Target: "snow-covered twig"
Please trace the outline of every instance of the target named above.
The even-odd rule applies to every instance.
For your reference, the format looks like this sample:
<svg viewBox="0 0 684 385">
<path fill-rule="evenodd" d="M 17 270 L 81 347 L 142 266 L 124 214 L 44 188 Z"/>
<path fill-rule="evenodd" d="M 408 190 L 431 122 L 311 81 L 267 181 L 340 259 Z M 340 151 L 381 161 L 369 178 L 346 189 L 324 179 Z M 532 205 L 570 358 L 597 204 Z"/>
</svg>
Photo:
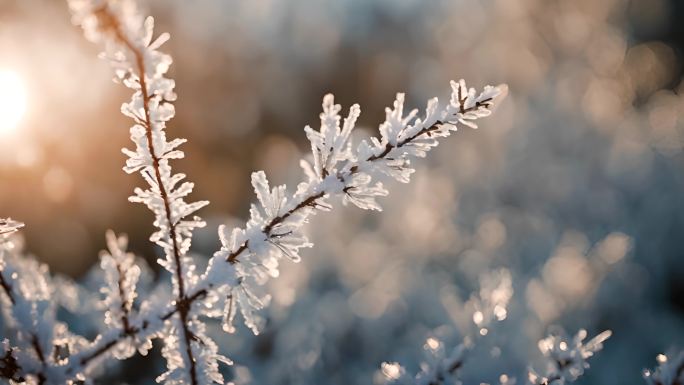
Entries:
<svg viewBox="0 0 684 385">
<path fill-rule="evenodd" d="M 51 353 L 55 347 L 54 341 L 59 330 L 64 330 L 56 320 L 56 307 L 52 299 L 52 288 L 46 266 L 30 259 L 24 259 L 14 255 L 14 246 L 11 241 L 3 241 L 0 245 L 0 301 L 4 315 L 13 333 L 13 346 L 7 339 L 3 343 L 2 373 L 7 373 L 10 378 L 28 380 L 38 384 L 46 383 L 48 365 L 55 362 Z M 21 227 L 18 222 L 4 221 L 3 237 Z"/>
<path fill-rule="evenodd" d="M 546 364 L 545 375 L 540 375 L 531 368 L 528 370 L 528 380 L 531 385 L 561 385 L 567 382 L 573 382 L 578 378 L 584 374 L 585 369 L 589 368 L 588 359 L 603 348 L 603 342 L 611 336 L 612 332 L 608 330 L 601 333 L 585 343 L 584 342 L 587 336 L 587 331 L 581 328 L 576 335 L 571 339 L 561 330 L 554 332 L 547 337 L 539 341 L 538 346 L 545 358 Z"/>
<path fill-rule="evenodd" d="M 105 323 L 110 329 L 121 330 L 123 334 L 133 335 L 137 333 L 131 323 L 131 318 L 135 315 L 133 305 L 138 294 L 137 289 L 137 284 L 141 274 L 141 269 L 136 263 L 135 256 L 131 253 L 126 252 L 127 240 L 126 236 L 116 236 L 111 230 L 106 233 L 108 250 L 101 253 L 100 265 L 104 273 L 105 285 L 100 289 L 104 296 L 103 305 L 106 310 L 105 317 Z M 151 341 L 147 340 L 141 341 L 131 339 L 128 344 L 124 343 L 118 344 L 113 354 L 117 359 L 124 359 L 134 354 L 136 349 L 144 354 L 151 348 Z"/>
</svg>

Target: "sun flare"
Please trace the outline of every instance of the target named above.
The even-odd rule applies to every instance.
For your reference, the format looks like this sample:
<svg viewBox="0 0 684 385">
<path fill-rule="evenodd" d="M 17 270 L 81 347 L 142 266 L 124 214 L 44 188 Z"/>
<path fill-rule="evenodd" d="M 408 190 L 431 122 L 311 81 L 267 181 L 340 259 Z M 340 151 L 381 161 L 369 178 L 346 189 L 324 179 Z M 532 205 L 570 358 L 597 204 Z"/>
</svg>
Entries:
<svg viewBox="0 0 684 385">
<path fill-rule="evenodd" d="M 17 73 L 7 70 L 0 70 L 0 135 L 6 134 L 10 133 L 16 129 L 26 109 L 26 98 L 27 100 L 26 90 L 21 78 Z"/>
</svg>

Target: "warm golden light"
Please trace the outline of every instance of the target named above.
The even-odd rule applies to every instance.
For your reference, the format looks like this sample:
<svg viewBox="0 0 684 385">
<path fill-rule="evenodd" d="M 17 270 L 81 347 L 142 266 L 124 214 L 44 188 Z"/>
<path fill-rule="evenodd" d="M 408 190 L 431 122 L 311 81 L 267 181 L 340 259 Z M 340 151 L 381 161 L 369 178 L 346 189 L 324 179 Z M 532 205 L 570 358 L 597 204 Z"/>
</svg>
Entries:
<svg viewBox="0 0 684 385">
<path fill-rule="evenodd" d="M 26 109 L 26 91 L 23 82 L 16 72 L 5 70 L 0 70 L 0 135 L 9 133 L 16 129 Z"/>
</svg>

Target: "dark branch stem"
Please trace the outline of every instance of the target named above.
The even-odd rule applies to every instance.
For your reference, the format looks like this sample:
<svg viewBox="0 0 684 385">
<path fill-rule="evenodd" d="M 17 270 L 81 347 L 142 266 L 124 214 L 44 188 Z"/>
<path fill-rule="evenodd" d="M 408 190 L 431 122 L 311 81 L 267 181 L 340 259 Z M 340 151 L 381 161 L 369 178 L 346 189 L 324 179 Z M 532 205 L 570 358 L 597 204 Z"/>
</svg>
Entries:
<svg viewBox="0 0 684 385">
<path fill-rule="evenodd" d="M 151 156 L 157 185 L 164 205 L 166 220 L 168 225 L 169 237 L 171 239 L 173 256 L 175 265 L 175 273 L 178 285 L 177 304 L 176 308 L 180 317 L 182 328 L 182 332 L 185 342 L 186 352 L 190 366 L 190 377 L 193 385 L 198 385 L 196 363 L 192 352 L 191 343 L 194 334 L 189 330 L 188 320 L 192 302 L 188 301 L 185 291 L 184 278 L 182 270 L 182 257 L 178 243 L 176 225 L 172 220 L 171 203 L 161 175 L 160 164 L 160 159 L 154 148 L 153 127 L 149 103 L 151 99 L 147 89 L 145 65 L 143 52 L 126 37 L 122 31 L 118 19 L 108 10 L 106 3 L 101 9 L 95 12 L 104 20 L 104 27 L 110 27 L 117 39 L 131 51 L 135 57 L 142 96 L 145 119 L 143 123 L 145 129 L 148 148 Z"/>
<path fill-rule="evenodd" d="M 317 200 L 323 197 L 326 193 L 320 192 L 305 199 L 296 206 L 285 213 L 272 219 L 262 230 L 265 235 L 269 237 L 274 227 L 281 223 L 296 212 L 305 207 L 310 206 L 315 206 Z M 228 256 L 227 262 L 233 264 L 238 262 L 237 258 L 242 252 L 248 248 L 248 241 L 245 241 L 240 247 Z"/>
<path fill-rule="evenodd" d="M 119 263 L 116 263 L 116 267 L 118 276 L 118 281 L 117 285 L 118 287 L 118 291 L 121 303 L 120 304 L 120 308 L 122 312 L 121 320 L 124 328 L 124 332 L 129 332 L 131 329 L 130 322 L 128 317 L 129 313 L 128 309 L 126 305 L 126 300 L 124 291 L 123 287 L 124 273 Z"/>
<path fill-rule="evenodd" d="M 37 337 L 35 334 L 31 334 L 31 344 L 39 359 L 42 365 L 45 366 L 46 362 L 44 354 Z M 38 379 L 38 383 L 41 385 L 45 383 L 46 379 L 45 375 L 41 372 L 37 373 Z"/>
<path fill-rule="evenodd" d="M 400 148 L 410 143 L 422 135 L 431 135 L 431 133 L 446 123 L 438 121 L 436 123 L 422 130 L 410 137 L 406 138 L 395 145 L 387 143 L 384 149 L 380 154 L 369 157 L 366 161 L 374 161 L 386 157 L 390 151 L 396 148 Z M 492 98 L 490 98 L 477 102 L 474 106 L 467 108 L 462 107 L 465 100 L 460 98 L 461 89 L 459 86 L 459 93 L 460 113 L 465 113 L 479 109 L 481 107 L 487 107 L 491 104 Z"/>
<path fill-rule="evenodd" d="M 0 377 L 3 378 L 20 383 L 23 383 L 27 380 L 19 374 L 21 372 L 21 368 L 12 353 L 13 351 L 11 347 L 5 354 L 4 356 L 0 357 Z"/>
</svg>

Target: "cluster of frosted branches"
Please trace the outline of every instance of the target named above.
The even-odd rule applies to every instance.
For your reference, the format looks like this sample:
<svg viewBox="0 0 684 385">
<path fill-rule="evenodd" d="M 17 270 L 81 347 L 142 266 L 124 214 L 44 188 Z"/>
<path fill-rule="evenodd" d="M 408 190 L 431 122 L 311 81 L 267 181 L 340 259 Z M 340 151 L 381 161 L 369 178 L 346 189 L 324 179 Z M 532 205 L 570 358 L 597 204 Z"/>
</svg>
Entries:
<svg viewBox="0 0 684 385">
<path fill-rule="evenodd" d="M 546 363 L 545 374 L 541 375 L 530 368 L 528 372 L 528 379 L 530 384 L 535 385 L 561 385 L 567 382 L 573 382 L 578 378 L 584 374 L 585 369 L 589 368 L 588 359 L 603 348 L 603 342 L 611 336 L 611 331 L 604 331 L 587 342 L 584 342 L 587 336 L 587 331 L 582 329 L 571 339 L 561 330 L 554 332 L 545 338 L 539 341 L 538 346 L 544 357 Z"/>
<path fill-rule="evenodd" d="M 546 365 L 546 374 L 542 376 L 530 368 L 528 372 L 528 385 L 560 385 L 574 381 L 582 375 L 589 366 L 587 360 L 602 348 L 602 343 L 611 335 L 611 331 L 605 331 L 584 344 L 587 333 L 582 328 L 571 341 L 563 334 L 552 334 L 539 341 L 538 345 L 545 359 Z M 381 372 L 389 383 L 399 385 L 460 385 L 459 372 L 463 368 L 469 344 L 459 344 L 448 355 L 442 342 L 430 336 L 424 346 L 426 359 L 420 365 L 421 370 L 415 377 L 408 374 L 405 368 L 396 362 L 384 362 L 381 366 Z M 661 366 L 653 373 L 646 371 L 644 375 L 650 385 L 669 385 L 680 384 L 679 380 L 682 375 L 683 360 L 680 356 L 676 364 L 664 367 L 661 361 Z M 512 385 L 516 383 L 516 379 L 504 374 L 499 377 L 500 385 Z"/>
<path fill-rule="evenodd" d="M 2 241 L 0 245 L 0 301 L 3 315 L 8 327 L 8 332 L 2 342 L 2 350 L 0 354 L 0 378 L 7 378 L 10 382 L 38 384 L 44 383 L 50 379 L 50 366 L 57 364 L 62 358 L 62 354 L 71 348 L 81 344 L 84 340 L 69 333 L 66 325 L 58 322 L 56 316 L 57 304 L 55 292 L 57 286 L 49 274 L 47 266 L 40 264 L 35 260 L 21 256 L 17 251 L 10 235 L 24 225 L 10 220 L 2 220 L 0 227 Z"/>
<path fill-rule="evenodd" d="M 154 19 L 142 17 L 133 0 L 68 0 L 76 23 L 82 26 L 87 38 L 105 47 L 103 55 L 113 66 L 116 80 L 134 92 L 120 110 L 135 122 L 129 132 L 135 148 L 122 150 L 128 156 L 124 171 L 142 175 L 147 187 L 136 189 L 130 201 L 144 204 L 153 212 L 156 230 L 149 238 L 164 251 L 158 263 L 171 274 L 171 296 L 142 296 L 140 286 L 141 269 L 134 255 L 126 251 L 126 238 L 107 233 L 108 250 L 101 254 L 101 288 L 104 330 L 92 340 L 76 335 L 57 319 L 60 291 L 69 284 L 49 274 L 47 267 L 17 251 L 10 238 L 23 224 L 0 218 L 0 304 L 8 331 L 0 349 L 0 378 L 12 383 L 57 384 L 89 381 L 96 368 L 108 358 L 125 359 L 138 352 L 146 355 L 154 339 L 162 340 L 167 369 L 156 381 L 171 384 L 195 384 L 224 383 L 218 363 L 231 363 L 207 334 L 206 318 L 221 318 L 225 332 L 235 332 L 234 321 L 239 313 L 252 332 L 259 333 L 263 321 L 258 312 L 268 304 L 269 296 L 260 294 L 262 284 L 279 275 L 279 265 L 283 257 L 298 262 L 301 248 L 312 246 L 303 233 L 303 226 L 315 212 L 332 210 L 334 197 L 368 210 L 381 210 L 377 198 L 388 194 L 380 180 L 389 177 L 406 184 L 414 170 L 411 162 L 424 156 L 460 124 L 475 128 L 477 119 L 488 116 L 506 88 L 487 86 L 480 92 L 466 86 L 463 80 L 451 83 L 451 99 L 441 105 L 436 98 L 429 100 L 424 111 L 404 111 L 404 94 L 399 94 L 379 128 L 379 136 L 354 144 L 350 138 L 361 109 L 353 105 L 344 118 L 332 95 L 324 96 L 319 129 L 304 128 L 312 150 L 311 159 L 300 162 L 306 177 L 293 192 L 282 186 L 271 187 L 264 172 L 252 173 L 251 182 L 257 197 L 244 228 L 218 228 L 222 247 L 212 256 L 205 271 L 200 272 L 188 254 L 193 231 L 206 224 L 194 214 L 209 202 L 186 202 L 194 186 L 182 174 L 172 172 L 171 161 L 185 156 L 179 148 L 185 139 L 166 139 L 165 126 L 174 115 L 174 80 L 165 77 L 173 59 L 158 50 L 169 37 L 166 33 L 154 38 Z M 554 333 L 538 343 L 547 363 L 543 376 L 530 369 L 528 379 L 534 385 L 562 384 L 576 380 L 589 366 L 587 361 L 611 334 L 605 331 L 585 344 L 586 333 L 583 329 L 572 339 Z M 470 344 L 462 344 L 448 352 L 441 341 L 431 337 L 425 342 L 426 359 L 416 377 L 407 375 L 405 369 L 396 363 L 383 363 L 382 370 L 386 377 L 397 382 L 426 385 L 456 383 Z M 470 300 L 478 336 L 485 336 L 492 322 L 506 319 L 506 307 L 512 294 L 510 273 L 502 269 L 481 281 L 481 291 Z M 681 385 L 684 355 L 672 360 L 658 356 L 659 368 L 643 375 L 653 385 Z M 516 380 L 502 374 L 500 381 L 502 385 L 512 385 Z"/>
<path fill-rule="evenodd" d="M 410 161 L 425 154 L 462 124 L 476 128 L 475 120 L 490 114 L 496 100 L 506 88 L 486 86 L 480 94 L 461 81 L 452 83 L 451 99 L 442 106 L 434 97 L 419 118 L 417 109 L 404 114 L 404 96 L 400 93 L 379 129 L 381 136 L 353 144 L 350 136 L 360 112 L 359 105 L 353 106 L 344 120 L 340 115 L 341 108 L 330 94 L 324 97 L 320 129 L 304 128 L 312 148 L 312 162 L 301 161 L 306 177 L 292 193 L 284 186 L 271 187 L 263 171 L 252 174 L 252 182 L 257 198 L 245 227 L 230 230 L 222 226 L 219 230 L 222 246 L 211 258 L 205 272 L 198 272 L 192 259 L 188 255 L 193 230 L 205 225 L 195 214 L 207 201 L 185 202 L 193 187 L 182 174 L 172 172 L 170 161 L 185 156 L 179 148 L 185 139 L 167 139 L 164 126 L 174 115 L 174 81 L 165 76 L 172 61 L 170 56 L 158 50 L 169 37 L 166 33 L 154 39 L 152 17 L 143 18 L 132 0 L 69 0 L 74 22 L 83 27 L 86 37 L 104 47 L 103 56 L 113 65 L 116 80 L 132 90 L 134 95 L 120 110 L 135 122 L 130 131 L 135 148 L 122 150 L 128 157 L 124 170 L 128 173 L 141 173 L 147 188 L 137 188 L 130 201 L 145 204 L 154 214 L 157 231 L 149 238 L 165 252 L 158 263 L 172 274 L 173 295 L 167 301 L 139 297 L 137 286 L 140 274 L 133 255 L 125 251 L 126 239 L 108 233 L 108 250 L 101 257 L 105 330 L 92 341 L 71 335 L 55 318 L 56 302 L 49 300 L 55 286 L 45 268 L 9 256 L 9 245 L 3 252 L 0 268 L 3 291 L 3 309 L 17 334 L 3 343 L 0 375 L 6 379 L 42 383 L 60 383 L 88 379 L 95 367 L 107 357 L 122 359 L 148 351 L 154 338 L 161 338 L 168 370 L 156 379 L 160 382 L 175 384 L 224 383 L 217 363 L 232 363 L 218 352 L 218 347 L 207 335 L 203 318 L 223 318 L 224 330 L 234 332 L 233 321 L 239 312 L 246 325 L 258 334 L 262 322 L 258 312 L 268 303 L 268 296 L 259 295 L 259 286 L 279 274 L 278 266 L 283 256 L 298 262 L 300 248 L 311 246 L 301 228 L 315 212 L 331 210 L 333 196 L 364 209 L 381 210 L 376 199 L 388 193 L 379 179 L 389 176 L 401 182 L 408 182 L 413 169 Z M 14 222 L 3 220 L 0 233 L 10 233 L 20 226 Z M 40 274 L 27 274 L 20 270 L 37 267 Z"/>
<path fill-rule="evenodd" d="M 611 336 L 611 331 L 605 331 L 585 343 L 587 332 L 582 329 L 570 340 L 562 330 L 554 331 L 545 338 L 538 342 L 538 346 L 544 357 L 545 365 L 545 375 L 540 375 L 531 368 L 528 369 L 528 384 L 533 385 L 561 385 L 567 382 L 573 382 L 582 375 L 589 366 L 588 359 L 602 349 L 604 341 Z M 443 343 L 431 336 L 424 345 L 426 360 L 420 364 L 421 371 L 415 376 L 409 375 L 404 367 L 397 363 L 382 363 L 380 371 L 389 383 L 400 385 L 460 385 L 459 371 L 463 368 L 467 351 L 473 347 L 474 342 L 469 338 L 447 354 Z M 474 294 L 469 301 L 473 310 L 472 319 L 478 330 L 474 337 L 482 337 L 488 334 L 488 328 L 494 320 L 501 321 L 506 318 L 508 304 L 513 294 L 511 273 L 505 269 L 498 269 L 480 277 L 480 289 L 478 295 Z M 516 379 L 503 373 L 499 379 L 500 385 L 512 385 L 516 383 Z M 660 368 L 653 377 L 656 378 L 660 372 Z M 668 367 L 662 372 L 671 372 Z"/>
<path fill-rule="evenodd" d="M 404 367 L 395 362 L 390 363 L 386 362 L 381 364 L 381 372 L 389 383 L 400 385 L 460 385 L 459 370 L 463 367 L 467 351 L 473 347 L 474 342 L 468 337 L 448 353 L 443 342 L 433 337 L 429 337 L 423 346 L 425 359 L 420 365 L 420 372 L 414 376 L 409 375 Z M 478 329 L 475 338 L 487 335 L 489 326 L 495 321 L 503 321 L 506 317 L 508 304 L 513 295 L 511 272 L 506 269 L 502 268 L 483 274 L 480 278 L 480 288 L 478 292 L 473 294 L 468 302 L 470 307 L 473 308 L 472 317 L 473 322 Z M 516 382 L 514 378 L 502 375 L 500 379 L 501 385 L 512 385 Z"/>
<path fill-rule="evenodd" d="M 424 344 L 425 360 L 420 364 L 421 370 L 415 377 L 408 374 L 403 366 L 395 362 L 390 363 L 386 362 L 381 364 L 381 369 L 382 373 L 391 384 L 404 385 L 433 385 L 460 384 L 458 378 L 459 370 L 463 365 L 467 348 L 465 344 L 460 344 L 448 353 L 443 342 L 433 337 L 429 337 Z"/>
<path fill-rule="evenodd" d="M 643 376 L 648 385 L 680 385 L 684 384 L 684 351 L 679 352 L 671 355 L 659 354 L 656 358 L 658 365 L 653 371 L 647 369 L 643 371 Z"/>
</svg>

